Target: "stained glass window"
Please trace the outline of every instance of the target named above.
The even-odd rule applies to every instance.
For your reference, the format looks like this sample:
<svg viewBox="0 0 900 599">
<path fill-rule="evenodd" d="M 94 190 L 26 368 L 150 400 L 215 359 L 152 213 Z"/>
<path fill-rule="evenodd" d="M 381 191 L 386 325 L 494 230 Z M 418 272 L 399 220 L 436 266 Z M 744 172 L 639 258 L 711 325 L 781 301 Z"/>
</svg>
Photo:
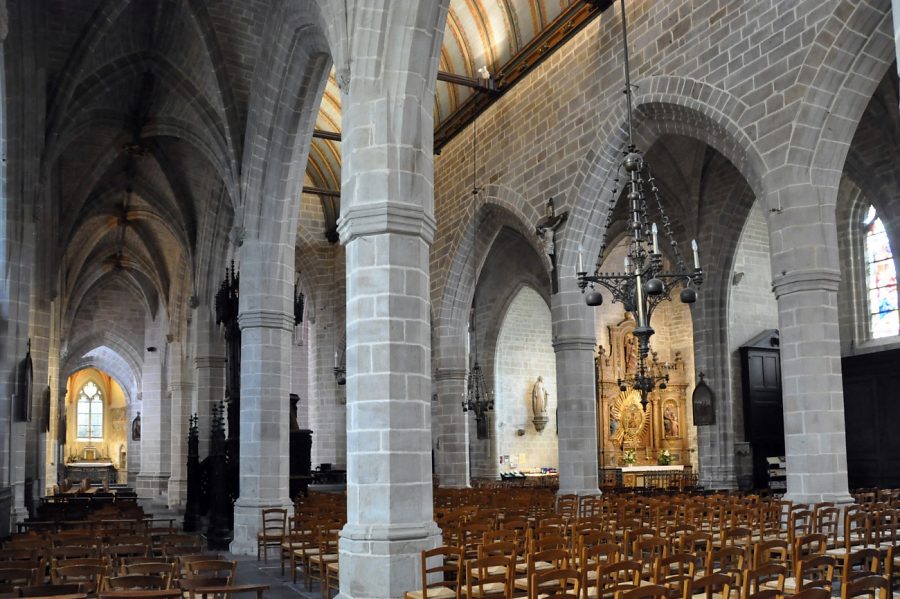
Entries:
<svg viewBox="0 0 900 599">
<path fill-rule="evenodd" d="M 865 246 L 866 280 L 868 296 L 868 311 L 872 339 L 898 335 L 900 331 L 900 318 L 898 310 L 896 273 L 889 241 L 881 219 L 877 215 L 874 206 L 869 206 L 862 223 L 865 228 Z"/>
<path fill-rule="evenodd" d="M 77 403 L 76 435 L 78 440 L 99 440 L 103 438 L 103 404 L 101 391 L 95 383 L 89 381 L 81 389 Z"/>
</svg>

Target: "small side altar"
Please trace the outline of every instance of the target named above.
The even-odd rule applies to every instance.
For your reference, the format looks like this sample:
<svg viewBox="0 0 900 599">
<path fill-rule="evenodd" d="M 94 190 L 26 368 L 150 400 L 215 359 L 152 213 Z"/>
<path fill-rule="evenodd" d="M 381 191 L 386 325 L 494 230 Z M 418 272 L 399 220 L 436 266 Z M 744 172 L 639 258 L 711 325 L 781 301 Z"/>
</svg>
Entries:
<svg viewBox="0 0 900 599">
<path fill-rule="evenodd" d="M 108 460 L 98 460 L 94 461 L 78 461 L 65 464 L 65 477 L 72 483 L 86 479 L 92 484 L 101 484 L 105 482 L 112 484 L 117 482 L 117 471 L 112 462 Z"/>
<path fill-rule="evenodd" d="M 679 474 L 685 465 L 690 465 L 692 448 L 687 424 L 687 397 L 688 377 L 680 354 L 676 351 L 670 360 L 658 360 L 655 352 L 652 357 L 651 367 L 655 373 L 669 375 L 665 385 L 660 384 L 648 395 L 646 406 L 642 406 L 640 392 L 629 387 L 622 389 L 618 381 L 633 378 L 636 370 L 638 345 L 633 333 L 635 322 L 629 315 L 619 323 L 608 327 L 610 346 L 608 352 L 602 345 L 596 358 L 597 412 L 599 439 L 598 456 L 601 469 L 620 470 L 623 478 L 618 481 L 629 487 L 628 480 L 644 479 L 653 474 L 661 476 Z"/>
</svg>

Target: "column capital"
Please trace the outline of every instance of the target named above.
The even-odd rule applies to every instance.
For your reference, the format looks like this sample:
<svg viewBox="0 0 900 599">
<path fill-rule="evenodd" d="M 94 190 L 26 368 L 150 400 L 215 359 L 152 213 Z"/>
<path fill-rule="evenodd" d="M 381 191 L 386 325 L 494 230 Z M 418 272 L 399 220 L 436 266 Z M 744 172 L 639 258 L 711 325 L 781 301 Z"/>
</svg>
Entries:
<svg viewBox="0 0 900 599">
<path fill-rule="evenodd" d="M 595 337 L 581 336 L 558 336 L 553 339 L 553 345 L 554 351 L 558 353 L 562 351 L 594 351 L 597 345 Z"/>
<path fill-rule="evenodd" d="M 793 293 L 811 291 L 837 291 L 840 286 L 841 278 L 839 270 L 823 268 L 819 269 L 807 269 L 794 271 L 773 277 L 773 291 L 777 298 Z"/>
<path fill-rule="evenodd" d="M 393 233 L 420 237 L 429 244 L 432 242 L 436 228 L 436 223 L 433 215 L 425 211 L 423 207 L 412 204 L 405 204 L 386 202 L 377 202 L 352 205 L 345 209 L 338 222 L 338 231 L 342 244 L 346 245 L 355 238 L 386 233 Z"/>
<path fill-rule="evenodd" d="M 467 369 L 461 368 L 437 368 L 434 372 L 433 376 L 435 381 L 454 380 L 465 380 L 468 373 Z"/>
<path fill-rule="evenodd" d="M 194 358 L 195 368 L 220 368 L 224 367 L 226 360 L 225 356 L 198 356 Z"/>
<path fill-rule="evenodd" d="M 254 310 L 244 311 L 239 314 L 238 319 L 239 326 L 242 331 L 247 329 L 256 328 L 281 329 L 282 330 L 293 331 L 294 327 L 294 315 L 285 312 L 274 310 L 260 310 Z"/>
</svg>

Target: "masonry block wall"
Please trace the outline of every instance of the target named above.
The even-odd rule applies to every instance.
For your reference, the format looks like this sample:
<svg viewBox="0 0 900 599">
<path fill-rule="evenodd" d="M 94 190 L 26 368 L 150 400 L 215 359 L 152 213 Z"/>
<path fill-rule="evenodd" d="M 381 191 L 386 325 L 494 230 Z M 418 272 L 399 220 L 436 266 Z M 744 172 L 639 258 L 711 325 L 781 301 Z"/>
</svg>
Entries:
<svg viewBox="0 0 900 599">
<path fill-rule="evenodd" d="M 740 360 L 739 347 L 766 329 L 778 329 L 777 302 L 771 288 L 772 281 L 768 231 L 761 203 L 756 202 L 744 227 L 735 257 L 728 311 L 729 319 L 728 332 L 732 379 L 732 393 L 739 406 L 742 399 Z M 740 417 L 736 427 L 743 427 L 743 410 L 739 408 L 736 412 Z"/>
<path fill-rule="evenodd" d="M 556 383 L 556 360 L 552 345 L 550 311 L 543 298 L 530 287 L 523 287 L 509 306 L 501 326 L 497 347 L 494 383 L 495 401 L 494 433 L 496 437 L 497 456 L 509 456 L 519 470 L 544 467 L 559 467 L 556 409 L 557 404 Z M 545 389 L 550 393 L 546 410 L 549 420 L 542 432 L 538 432 L 533 425 L 532 390 L 538 376 L 543 376 Z M 505 462 L 501 464 L 498 459 L 499 472 L 509 471 L 513 466 Z M 518 430 L 525 432 L 520 437 Z"/>
</svg>

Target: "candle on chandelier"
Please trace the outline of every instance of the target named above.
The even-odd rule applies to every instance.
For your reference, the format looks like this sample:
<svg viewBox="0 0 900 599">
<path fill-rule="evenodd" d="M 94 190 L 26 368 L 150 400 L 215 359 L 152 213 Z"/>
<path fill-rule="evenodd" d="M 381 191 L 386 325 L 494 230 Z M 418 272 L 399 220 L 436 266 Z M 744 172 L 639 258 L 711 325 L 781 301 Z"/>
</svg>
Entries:
<svg viewBox="0 0 900 599">
<path fill-rule="evenodd" d="M 581 273 L 585 272 L 583 264 L 583 245 L 579 244 L 578 252 L 577 265 L 577 273 Z"/>
<path fill-rule="evenodd" d="M 658 240 L 658 229 L 656 223 L 653 223 L 651 228 L 652 236 L 653 253 L 659 255 Z"/>
<path fill-rule="evenodd" d="M 631 261 L 629 256 L 626 256 L 624 260 L 624 268 L 626 273 L 630 273 L 631 271 Z"/>
<path fill-rule="evenodd" d="M 694 266 L 695 270 L 699 270 L 700 266 L 698 250 L 698 245 L 695 239 L 691 241 L 691 245 L 693 252 Z"/>
</svg>

